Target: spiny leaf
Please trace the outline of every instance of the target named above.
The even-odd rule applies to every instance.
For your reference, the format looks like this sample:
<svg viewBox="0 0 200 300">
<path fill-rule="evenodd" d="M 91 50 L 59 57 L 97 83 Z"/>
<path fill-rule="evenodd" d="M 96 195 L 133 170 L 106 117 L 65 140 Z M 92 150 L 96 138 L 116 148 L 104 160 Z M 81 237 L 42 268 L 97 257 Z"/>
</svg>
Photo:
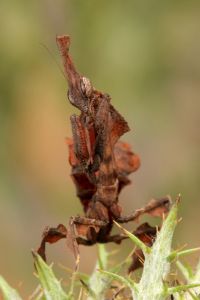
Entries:
<svg viewBox="0 0 200 300">
<path fill-rule="evenodd" d="M 116 280 L 120 282 L 131 289 L 132 290 L 130 291 L 135 290 L 136 293 L 137 291 L 137 285 L 134 281 L 127 277 L 121 276 L 117 274 L 107 271 L 101 270 L 98 271 L 108 276 L 111 278 L 113 279 L 111 280 Z"/>
<path fill-rule="evenodd" d="M 166 299 L 165 295 L 163 294 L 164 290 L 164 286 L 163 281 L 169 273 L 170 269 L 170 264 L 167 259 L 171 251 L 171 247 L 172 239 L 175 227 L 177 223 L 177 202 L 171 209 L 168 216 L 164 222 L 160 231 L 158 232 L 156 240 L 153 245 L 151 249 L 152 250 L 150 254 L 146 255 L 145 262 L 141 279 L 139 283 L 138 290 L 138 295 L 136 292 L 133 299 L 137 300 L 142 300 L 151 299 L 162 300 Z"/>
<path fill-rule="evenodd" d="M 200 287 L 200 283 L 198 284 L 192 284 L 180 285 L 173 287 L 168 288 L 168 293 L 169 295 L 177 292 L 186 291 L 193 288 L 198 287 Z"/>
<path fill-rule="evenodd" d="M 69 300 L 70 296 L 67 295 L 62 288 L 60 283 L 56 277 L 55 276 L 52 270 L 52 267 L 48 266 L 39 255 L 34 252 L 33 253 L 35 265 L 37 272 L 41 285 L 44 290 L 44 295 L 46 299 L 47 300 Z"/>
<path fill-rule="evenodd" d="M 188 282 L 190 284 L 198 284 L 198 286 L 194 287 L 191 291 L 192 293 L 196 295 L 200 295 L 200 259 L 197 265 L 196 270 L 196 271 L 193 277 L 190 278 Z"/>
<path fill-rule="evenodd" d="M 168 257 L 168 261 L 171 262 L 176 259 L 182 256 L 183 256 L 194 253 L 200 250 L 199 246 L 198 248 L 195 248 L 183 250 L 182 251 L 176 250 L 172 252 L 171 253 Z"/>
<path fill-rule="evenodd" d="M 199 299 L 198 296 L 194 296 L 196 295 L 200 295 L 200 260 L 198 263 L 196 268 L 196 272 L 194 273 L 193 273 L 191 268 L 188 266 L 184 264 L 179 261 L 177 261 L 176 264 L 180 271 L 181 271 L 187 282 L 187 284 L 196 284 L 199 286 L 194 287 L 190 290 L 189 295 L 185 293 L 184 295 L 185 299 L 191 300 L 194 299 Z"/>
<path fill-rule="evenodd" d="M 184 264 L 178 260 L 177 262 L 176 260 L 176 265 L 181 272 L 184 277 L 189 284 L 190 280 L 192 280 L 193 277 L 194 279 L 194 274 L 191 267 L 187 265 Z"/>
<path fill-rule="evenodd" d="M 6 300 L 22 300 L 22 299 L 19 295 L 17 291 L 10 286 L 2 276 L 0 276 L 0 288 L 2 292 L 3 296 L 3 299 Z"/>
</svg>

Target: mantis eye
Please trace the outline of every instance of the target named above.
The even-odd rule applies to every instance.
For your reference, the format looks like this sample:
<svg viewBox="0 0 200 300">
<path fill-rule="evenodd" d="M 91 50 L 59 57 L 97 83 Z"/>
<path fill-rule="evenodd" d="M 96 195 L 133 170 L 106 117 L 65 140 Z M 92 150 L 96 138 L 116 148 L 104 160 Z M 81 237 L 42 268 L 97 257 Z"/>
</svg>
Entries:
<svg viewBox="0 0 200 300">
<path fill-rule="evenodd" d="M 92 93 L 93 89 L 92 85 L 89 79 L 85 77 L 82 77 L 80 83 L 80 85 L 82 93 L 88 97 L 90 97 Z"/>
<path fill-rule="evenodd" d="M 75 102 L 72 95 L 68 89 L 67 96 L 71 104 L 74 105 L 75 103 Z"/>
</svg>

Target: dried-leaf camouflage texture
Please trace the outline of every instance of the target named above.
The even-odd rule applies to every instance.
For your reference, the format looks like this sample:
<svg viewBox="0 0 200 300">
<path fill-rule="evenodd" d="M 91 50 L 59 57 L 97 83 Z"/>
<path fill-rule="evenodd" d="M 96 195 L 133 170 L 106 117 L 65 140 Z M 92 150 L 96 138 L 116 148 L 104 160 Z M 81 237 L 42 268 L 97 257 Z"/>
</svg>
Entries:
<svg viewBox="0 0 200 300">
<path fill-rule="evenodd" d="M 45 249 L 45 243 L 54 243 L 63 238 L 67 238 L 67 244 L 74 254 L 77 260 L 79 256 L 79 252 L 78 245 L 92 245 L 96 243 L 105 243 L 112 242 L 119 243 L 128 237 L 124 234 L 111 235 L 114 220 L 120 223 L 138 220 L 141 215 L 146 214 L 161 217 L 169 211 L 170 203 L 170 199 L 167 197 L 157 200 L 153 199 L 144 207 L 137 210 L 128 216 L 123 216 L 121 207 L 119 204 L 119 197 L 120 191 L 130 182 L 128 175 L 137 170 L 140 165 L 140 161 L 139 156 L 132 151 L 130 145 L 118 140 L 121 136 L 130 130 L 128 124 L 120 113 L 115 109 L 111 103 L 111 98 L 107 93 L 103 93 L 95 89 L 89 79 L 80 75 L 77 71 L 69 54 L 70 36 L 58 36 L 56 40 L 63 60 L 65 74 L 68 82 L 68 98 L 71 104 L 80 110 L 80 115 L 72 115 L 70 119 L 72 128 L 72 137 L 66 140 L 69 150 L 69 162 L 72 168 L 71 175 L 73 181 L 76 187 L 76 192 L 83 206 L 84 216 L 79 216 L 71 217 L 68 228 L 61 224 L 56 228 L 49 228 L 45 229 L 40 247 L 37 252 L 46 260 Z M 134 270 L 136 266 L 131 265 L 130 271 Z M 143 237 L 147 234 L 143 231 Z M 152 234 L 150 240 L 152 246 Z M 144 229 L 148 231 L 146 226 Z"/>
</svg>

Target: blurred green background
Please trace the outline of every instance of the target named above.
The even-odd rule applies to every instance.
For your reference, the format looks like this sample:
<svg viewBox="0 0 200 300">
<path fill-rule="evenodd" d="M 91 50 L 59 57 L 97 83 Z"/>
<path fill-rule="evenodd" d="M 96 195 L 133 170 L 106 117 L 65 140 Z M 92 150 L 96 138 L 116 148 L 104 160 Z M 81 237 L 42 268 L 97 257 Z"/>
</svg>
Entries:
<svg viewBox="0 0 200 300">
<path fill-rule="evenodd" d="M 60 223 L 66 224 L 70 216 L 82 212 L 81 206 L 75 195 L 75 190 L 69 175 L 68 152 L 64 140 L 65 136 L 70 136 L 69 117 L 74 110 L 66 99 L 67 84 L 54 60 L 45 48 L 47 47 L 57 61 L 61 64 L 55 41 L 56 34 L 70 34 L 72 39 L 71 53 L 80 72 L 90 78 L 96 88 L 109 93 L 112 97 L 112 103 L 124 116 L 133 130 L 123 138 L 129 141 L 140 155 L 142 163 L 140 170 L 132 176 L 133 184 L 126 188 L 119 199 L 126 214 L 143 205 L 152 197 L 158 197 L 168 194 L 175 198 L 179 191 L 182 195 L 180 214 L 184 219 L 177 229 L 175 248 L 187 243 L 191 247 L 200 246 L 200 240 L 198 232 L 200 224 L 199 209 L 200 159 L 200 38 L 199 34 L 200 22 L 200 1 L 186 1 L 142 1 L 120 1 L 68 0 L 14 1 L 0 1 L 0 56 L 1 60 L 0 85 L 1 106 L 0 111 L 1 124 L 0 129 L 1 142 L 0 195 L 1 202 L 0 217 L 0 238 L 1 244 L 0 273 L 27 298 L 38 283 L 33 275 L 34 270 L 30 250 L 39 246 L 41 234 L 46 225 L 55 226 Z M 57 263 L 73 268 L 73 258 L 63 241 L 48 248 L 49 262 L 54 260 L 56 273 L 66 279 L 66 273 Z M 81 271 L 89 272 L 93 269 L 96 257 L 96 246 L 89 248 L 81 248 Z M 131 248 L 130 242 L 125 242 L 119 256 L 123 257 Z M 131 223 L 128 228 L 134 228 Z"/>
</svg>

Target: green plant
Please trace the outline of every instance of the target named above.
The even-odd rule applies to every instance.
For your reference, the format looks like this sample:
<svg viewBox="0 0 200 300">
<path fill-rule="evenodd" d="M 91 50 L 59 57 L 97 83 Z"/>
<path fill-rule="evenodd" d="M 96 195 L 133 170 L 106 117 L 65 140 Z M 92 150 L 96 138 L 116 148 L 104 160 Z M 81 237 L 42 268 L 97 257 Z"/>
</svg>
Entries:
<svg viewBox="0 0 200 300">
<path fill-rule="evenodd" d="M 157 234 L 156 240 L 151 248 L 145 245 L 134 235 L 118 225 L 129 237 L 132 242 L 143 251 L 145 258 L 144 266 L 141 277 L 138 281 L 134 280 L 128 275 L 122 275 L 123 269 L 130 260 L 130 256 L 121 263 L 113 267 L 109 267 L 109 254 L 106 250 L 104 245 L 99 245 L 98 248 L 99 257 L 93 273 L 90 277 L 78 272 L 73 273 L 70 285 L 67 292 L 62 287 L 61 282 L 55 276 L 51 266 L 49 266 L 43 261 L 39 255 L 33 252 L 35 266 L 40 284 L 31 299 L 38 300 L 72 300 L 76 299 L 74 295 L 74 286 L 76 283 L 80 290 L 78 299 L 95 300 L 112 299 L 157 300 L 174 299 L 178 300 L 185 299 L 189 300 L 195 299 L 199 299 L 200 287 L 200 262 L 197 266 L 195 273 L 190 268 L 185 266 L 180 260 L 181 257 L 192 253 L 199 250 L 199 248 L 178 251 L 173 251 L 171 245 L 174 232 L 177 222 L 178 200 L 172 207 L 167 217 L 163 222 L 162 228 Z M 4 299 L 9 300 L 20 300 L 22 299 L 16 290 L 9 286 L 7 282 L 0 276 L 0 288 Z M 185 284 L 174 284 L 175 281 L 170 280 L 170 271 L 172 264 L 178 268 L 182 273 L 185 279 Z"/>
</svg>

